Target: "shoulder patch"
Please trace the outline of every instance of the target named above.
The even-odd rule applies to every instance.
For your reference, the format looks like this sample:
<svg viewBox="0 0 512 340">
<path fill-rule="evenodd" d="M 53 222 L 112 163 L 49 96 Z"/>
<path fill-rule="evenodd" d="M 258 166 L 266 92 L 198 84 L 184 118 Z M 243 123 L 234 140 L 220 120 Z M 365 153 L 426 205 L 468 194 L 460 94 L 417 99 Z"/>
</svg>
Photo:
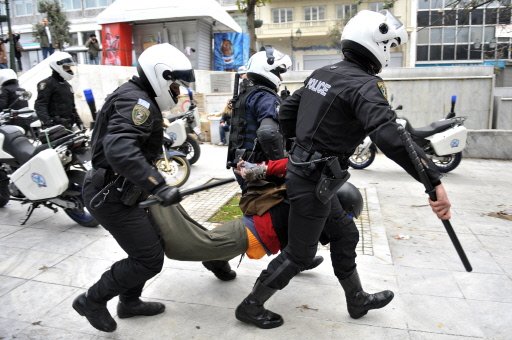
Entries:
<svg viewBox="0 0 512 340">
<path fill-rule="evenodd" d="M 39 82 L 39 90 L 41 90 L 41 91 L 45 89 L 46 88 L 46 84 L 45 82 L 41 82 L 40 84 Z"/>
<path fill-rule="evenodd" d="M 150 113 L 149 109 L 142 105 L 138 103 L 133 107 L 133 108 L 131 116 L 132 116 L 132 120 L 135 125 L 140 125 L 144 124 L 150 115 Z"/>
<path fill-rule="evenodd" d="M 387 96 L 387 91 L 385 85 L 383 81 L 378 81 L 377 84 L 377 86 L 382 94 L 386 100 L 388 99 Z"/>
</svg>

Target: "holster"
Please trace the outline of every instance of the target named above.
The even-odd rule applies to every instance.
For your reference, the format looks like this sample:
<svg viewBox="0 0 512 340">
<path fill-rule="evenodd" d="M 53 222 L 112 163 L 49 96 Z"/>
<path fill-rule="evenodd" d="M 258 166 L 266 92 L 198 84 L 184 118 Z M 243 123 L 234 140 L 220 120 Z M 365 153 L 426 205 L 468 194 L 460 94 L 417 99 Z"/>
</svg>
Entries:
<svg viewBox="0 0 512 340">
<path fill-rule="evenodd" d="M 140 200 L 142 196 L 143 192 L 142 188 L 130 182 L 125 178 L 121 186 L 121 187 L 117 189 L 121 192 L 120 201 L 125 205 L 130 207 L 136 205 Z"/>
<path fill-rule="evenodd" d="M 316 196 L 324 205 L 331 200 L 331 199 L 341 186 L 349 179 L 350 175 L 348 171 L 341 169 L 338 159 L 338 157 L 332 157 L 324 163 L 324 166 L 321 173 L 320 178 L 316 186 L 315 191 Z"/>
</svg>

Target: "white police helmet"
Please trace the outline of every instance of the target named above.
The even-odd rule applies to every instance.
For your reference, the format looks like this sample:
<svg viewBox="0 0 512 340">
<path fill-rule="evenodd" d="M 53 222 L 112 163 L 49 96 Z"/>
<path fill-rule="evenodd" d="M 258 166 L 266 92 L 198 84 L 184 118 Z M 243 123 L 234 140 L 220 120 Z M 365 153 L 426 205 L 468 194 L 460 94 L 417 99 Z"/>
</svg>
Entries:
<svg viewBox="0 0 512 340">
<path fill-rule="evenodd" d="M 138 60 L 138 64 L 137 69 L 140 76 L 148 81 L 156 95 L 155 99 L 161 111 L 168 110 L 174 107 L 178 102 L 178 97 L 180 93 L 180 86 L 187 88 L 195 81 L 194 71 L 190 61 L 187 56 L 175 47 L 167 43 L 152 46 L 143 51 Z"/>
<path fill-rule="evenodd" d="M 292 63 L 289 56 L 280 52 L 280 51 L 267 47 L 265 51 L 261 51 L 254 54 L 249 60 L 247 64 L 247 74 L 249 78 L 254 77 L 254 75 L 258 75 L 268 80 L 275 85 L 275 88 L 278 89 L 282 82 L 281 74 L 286 72 Z"/>
<path fill-rule="evenodd" d="M 403 24 L 387 10 L 380 12 L 375 12 L 367 10 L 362 10 L 349 20 L 343 30 L 341 38 L 342 51 L 345 49 L 360 49 L 362 45 L 369 53 L 368 57 L 373 61 L 377 61 L 380 65 L 380 69 L 387 66 L 390 60 L 390 49 L 407 42 L 408 38 L 406 30 Z"/>
<path fill-rule="evenodd" d="M 0 86 L 2 86 L 6 81 L 17 79 L 17 75 L 15 71 L 11 69 L 0 69 Z"/>
<path fill-rule="evenodd" d="M 49 58 L 49 63 L 50 67 L 60 75 L 63 79 L 68 81 L 72 79 L 74 75 L 74 73 L 71 67 L 76 65 L 72 58 L 72 57 L 69 53 L 60 51 L 55 51 Z"/>
</svg>

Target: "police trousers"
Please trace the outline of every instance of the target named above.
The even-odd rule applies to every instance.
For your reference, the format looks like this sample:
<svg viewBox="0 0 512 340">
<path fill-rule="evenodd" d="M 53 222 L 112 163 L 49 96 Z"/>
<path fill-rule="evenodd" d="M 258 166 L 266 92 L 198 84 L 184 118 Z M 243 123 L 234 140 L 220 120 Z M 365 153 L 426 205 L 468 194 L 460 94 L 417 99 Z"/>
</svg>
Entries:
<svg viewBox="0 0 512 340">
<path fill-rule="evenodd" d="M 317 251 L 319 240 L 325 244 L 330 242 L 330 253 L 334 272 L 338 279 L 343 279 L 351 275 L 356 267 L 355 259 L 357 255 L 355 251 L 359 238 L 359 233 L 354 222 L 344 211 L 336 195 L 324 205 L 316 196 L 315 191 L 317 176 L 312 176 L 313 180 L 299 175 L 291 171 L 294 167 L 289 167 L 286 176 L 287 193 L 290 203 L 290 208 L 288 228 L 288 244 L 275 259 L 270 262 L 266 270 L 263 270 L 259 278 L 261 283 L 271 288 L 278 289 L 284 288 L 294 276 L 311 263 Z"/>
<path fill-rule="evenodd" d="M 120 202 L 121 194 L 115 186 L 111 187 L 105 201 L 99 206 L 92 209 L 90 205 L 91 200 L 103 187 L 97 184 L 104 181 L 93 176 L 94 171 L 89 171 L 84 182 L 83 195 L 85 204 L 91 213 L 96 219 L 114 238 L 123 250 L 127 253 L 128 257 L 114 263 L 88 291 L 88 297 L 97 302 L 105 302 L 118 295 L 123 302 L 137 300 L 141 295 L 145 282 L 160 272 L 163 266 L 164 258 L 164 251 L 157 231 L 154 227 L 146 210 L 135 206 L 129 207 Z"/>
</svg>

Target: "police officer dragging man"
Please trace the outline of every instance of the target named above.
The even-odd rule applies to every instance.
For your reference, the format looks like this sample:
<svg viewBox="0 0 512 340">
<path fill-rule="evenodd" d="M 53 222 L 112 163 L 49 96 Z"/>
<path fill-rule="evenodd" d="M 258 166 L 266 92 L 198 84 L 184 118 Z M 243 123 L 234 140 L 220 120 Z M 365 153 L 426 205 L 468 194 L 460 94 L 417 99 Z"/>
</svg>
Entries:
<svg viewBox="0 0 512 340">
<path fill-rule="evenodd" d="M 74 125 L 81 129 L 85 128 L 76 110 L 73 87 L 68 83 L 74 76 L 73 67 L 76 65 L 69 53 L 58 51 L 50 55 L 49 60 L 49 65 L 52 71 L 52 75 L 37 84 L 38 95 L 34 105 L 34 110 L 41 121 L 44 129 L 56 125 L 62 125 L 68 129 L 72 129 Z"/>
<path fill-rule="evenodd" d="M 118 326 L 107 308 L 107 302 L 118 295 L 117 315 L 120 319 L 141 315 L 150 316 L 164 313 L 165 307 L 162 303 L 141 301 L 140 297 L 146 281 L 160 272 L 164 261 L 164 252 L 160 238 L 145 209 L 137 207 L 149 194 L 157 198 L 161 205 L 168 206 L 180 201 L 179 190 L 166 184 L 165 180 L 152 163 L 162 151 L 163 133 L 162 110 L 168 110 L 177 104 L 181 86 L 188 88 L 195 79 L 190 61 L 181 51 L 167 43 L 152 46 L 143 51 L 138 60 L 137 70 L 138 75 L 122 85 L 109 95 L 98 115 L 92 137 L 92 160 L 93 170 L 89 171 L 84 182 L 83 196 L 85 204 L 91 213 L 111 234 L 128 256 L 112 265 L 95 284 L 73 301 L 73 307 L 80 315 L 85 316 L 92 326 L 102 331 L 111 332 Z"/>
<path fill-rule="evenodd" d="M 337 199 L 333 198 L 337 190 L 348 178 L 348 158 L 367 135 L 385 154 L 418 180 L 418 176 L 398 133 L 395 113 L 387 102 L 384 83 L 377 75 L 390 61 L 390 49 L 407 42 L 407 34 L 404 26 L 389 12 L 380 13 L 363 10 L 356 14 L 346 25 L 342 33 L 341 43 L 344 60 L 315 70 L 305 81 L 303 86 L 281 104 L 279 115 L 280 126 L 286 138 L 296 138 L 290 152 L 286 176 L 287 195 L 290 201 L 288 244 L 260 275 L 251 292 L 236 309 L 236 318 L 261 328 L 273 328 L 281 326 L 284 321 L 280 315 L 265 309 L 264 304 L 276 291 L 284 288 L 296 274 L 313 261 L 319 241 L 326 238 L 330 241 L 330 250 L 334 272 L 344 291 L 349 315 L 356 319 L 366 315 L 369 310 L 382 308 L 392 300 L 394 294 L 387 290 L 372 295 L 364 291 L 356 269 L 355 256 L 355 246 L 358 241 L 358 232 L 353 224 L 345 223 L 347 216 Z M 429 201 L 432 209 L 440 219 L 448 219 L 450 215 L 450 203 L 440 179 L 441 175 L 419 147 L 415 146 L 438 197 L 437 202 Z"/>
</svg>

